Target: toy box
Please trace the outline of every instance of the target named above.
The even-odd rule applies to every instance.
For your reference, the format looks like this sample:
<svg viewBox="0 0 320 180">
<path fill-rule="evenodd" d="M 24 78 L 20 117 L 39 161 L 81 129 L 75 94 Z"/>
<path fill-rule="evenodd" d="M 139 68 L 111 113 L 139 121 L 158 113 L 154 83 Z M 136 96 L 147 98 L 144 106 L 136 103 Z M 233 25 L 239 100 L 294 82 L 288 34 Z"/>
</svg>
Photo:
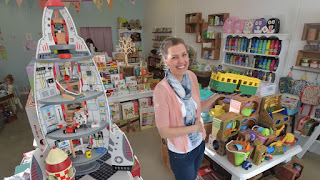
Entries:
<svg viewBox="0 0 320 180">
<path fill-rule="evenodd" d="M 263 145 L 259 145 L 254 148 L 253 159 L 252 163 L 258 166 L 259 165 L 265 160 L 265 154 L 267 150 L 267 147 Z"/>
<path fill-rule="evenodd" d="M 152 106 L 152 102 L 151 97 L 146 97 L 148 98 L 142 98 L 138 99 L 139 103 L 139 107 L 142 108 L 150 108 L 148 107 Z"/>
<path fill-rule="evenodd" d="M 288 116 L 289 115 L 292 115 L 296 113 L 297 113 L 298 110 L 300 106 L 300 100 L 299 96 L 291 94 L 285 93 L 283 95 L 282 93 L 281 104 L 281 105 L 286 107 L 287 111 Z"/>
<path fill-rule="evenodd" d="M 111 74 L 110 77 L 112 83 L 114 83 L 116 80 L 120 80 L 120 74 Z"/>
<path fill-rule="evenodd" d="M 265 128 L 261 126 L 255 126 L 251 129 L 256 133 L 256 138 L 260 141 L 265 145 L 267 146 L 273 142 L 277 139 L 276 131 L 273 130 L 269 128 Z"/>
<path fill-rule="evenodd" d="M 132 120 L 128 120 L 127 127 L 127 134 L 133 133 L 135 132 L 139 132 L 140 130 L 140 121 L 138 117 L 137 119 L 130 121 Z"/>
<path fill-rule="evenodd" d="M 133 101 L 129 102 L 121 103 L 122 113 L 123 119 L 126 119 L 134 117 L 139 115 L 139 110 L 138 105 L 136 101 Z"/>
<path fill-rule="evenodd" d="M 263 97 L 272 95 L 276 94 L 276 84 L 274 83 L 262 81 L 260 81 L 260 83 L 256 93 L 256 96 Z"/>
<path fill-rule="evenodd" d="M 212 122 L 206 122 L 208 123 L 204 123 L 204 128 L 206 132 L 206 137 L 205 142 L 208 143 L 209 139 L 209 135 L 211 134 L 212 130 Z"/>
<path fill-rule="evenodd" d="M 279 174 L 279 180 L 291 180 L 300 179 L 302 173 L 304 168 L 303 164 L 300 163 L 300 162 L 293 160 L 291 160 L 283 166 Z"/>
<path fill-rule="evenodd" d="M 141 130 L 143 130 L 154 126 L 155 124 L 155 118 L 154 109 L 153 107 L 149 107 L 149 108 L 140 109 L 140 122 Z"/>
<path fill-rule="evenodd" d="M 118 121 L 122 119 L 122 114 L 121 107 L 120 103 L 110 103 L 109 106 L 110 104 L 112 119 L 113 117 L 113 122 L 114 122 Z"/>
<path fill-rule="evenodd" d="M 226 154 L 226 148 L 225 150 L 226 145 L 228 142 L 228 140 L 225 141 L 225 140 L 218 139 L 212 135 L 210 133 L 209 138 L 209 142 L 208 140 L 209 145 L 209 149 L 213 150 L 215 152 L 221 156 L 227 155 Z"/>
<path fill-rule="evenodd" d="M 240 96 L 237 96 L 233 97 L 230 103 L 230 109 L 229 111 L 237 113 L 247 117 L 255 116 L 259 114 L 260 104 L 261 98 L 257 96 L 246 97 Z"/>
<path fill-rule="evenodd" d="M 241 120 L 241 124 L 240 131 L 244 130 L 249 128 L 250 129 L 255 125 L 257 125 L 258 124 L 259 114 L 255 114 L 257 115 L 253 115 L 249 117 L 243 116 L 242 116 Z"/>
<path fill-rule="evenodd" d="M 224 140 L 224 141 L 233 136 L 238 134 L 238 133 L 240 129 L 240 125 L 241 115 L 231 112 L 229 112 L 213 118 L 212 127 L 212 135 L 218 139 Z"/>
</svg>

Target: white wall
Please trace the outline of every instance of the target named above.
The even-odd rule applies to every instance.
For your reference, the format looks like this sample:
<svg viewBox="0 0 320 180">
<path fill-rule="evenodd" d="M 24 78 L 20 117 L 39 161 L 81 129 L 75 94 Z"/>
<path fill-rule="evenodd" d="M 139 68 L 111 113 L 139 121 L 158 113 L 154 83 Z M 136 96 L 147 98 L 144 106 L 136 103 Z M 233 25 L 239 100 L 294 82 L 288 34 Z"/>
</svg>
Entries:
<svg viewBox="0 0 320 180">
<path fill-rule="evenodd" d="M 285 76 L 289 71 L 290 67 L 295 64 L 297 53 L 298 50 L 303 49 L 305 42 L 301 40 L 302 32 L 304 23 L 309 23 L 314 22 L 320 23 L 320 1 L 316 0 L 271 0 L 267 1 L 257 0 L 204 0 L 163 0 L 159 1 L 155 0 L 147 0 L 144 9 L 144 17 L 146 50 L 149 50 L 152 44 L 151 41 L 152 37 L 151 32 L 153 26 L 173 26 L 175 36 L 183 38 L 187 44 L 192 46 L 196 50 L 198 55 L 197 60 L 204 63 L 210 63 L 216 65 L 220 64 L 222 60 L 216 61 L 201 59 L 201 44 L 195 42 L 195 34 L 189 34 L 185 33 L 185 14 L 197 12 L 201 12 L 203 20 L 208 21 L 208 14 L 222 13 L 226 12 L 230 14 L 230 16 L 245 19 L 260 18 L 262 17 L 268 19 L 272 17 L 276 17 L 280 19 L 281 23 L 280 33 L 285 34 L 291 34 L 292 38 L 287 57 L 286 62 L 287 65 L 284 70 Z M 300 78 L 302 73 L 294 70 L 294 78 Z M 314 80 L 315 76 L 313 73 L 308 73 L 309 80 Z M 222 31 L 221 26 L 220 29 L 214 29 L 218 31 Z"/>
</svg>

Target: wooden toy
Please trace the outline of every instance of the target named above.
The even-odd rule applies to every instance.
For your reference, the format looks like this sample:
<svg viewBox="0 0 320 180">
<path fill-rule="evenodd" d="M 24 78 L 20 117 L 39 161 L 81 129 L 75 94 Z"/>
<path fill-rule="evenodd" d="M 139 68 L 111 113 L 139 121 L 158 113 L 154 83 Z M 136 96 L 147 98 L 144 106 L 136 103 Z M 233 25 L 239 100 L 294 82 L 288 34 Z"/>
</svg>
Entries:
<svg viewBox="0 0 320 180">
<path fill-rule="evenodd" d="M 271 129 L 277 130 L 281 128 L 285 125 L 284 129 L 283 127 L 283 132 L 285 133 L 289 124 L 288 119 L 289 121 L 289 117 L 287 114 L 286 108 L 284 107 L 280 104 L 281 98 L 281 94 L 276 94 L 278 95 L 275 95 L 264 97 L 262 99 L 259 118 L 258 123 L 263 126 L 273 128 Z"/>
<path fill-rule="evenodd" d="M 213 150 L 214 151 L 221 156 L 227 155 L 226 154 L 226 148 L 225 150 L 226 145 L 229 141 L 228 140 L 224 140 L 218 139 L 212 135 L 210 133 L 209 138 L 209 149 Z"/>
<path fill-rule="evenodd" d="M 231 112 L 229 112 L 213 118 L 212 127 L 212 135 L 218 139 L 225 140 L 226 140 L 229 138 L 238 134 L 240 127 L 240 123 L 241 115 Z"/>
<path fill-rule="evenodd" d="M 304 165 L 299 162 L 295 160 L 291 160 L 283 166 L 282 166 L 281 170 L 279 174 L 279 180 L 295 180 L 300 178 L 304 168 Z"/>
<path fill-rule="evenodd" d="M 265 159 L 265 154 L 267 150 L 267 147 L 263 145 L 260 145 L 256 146 L 254 151 L 253 154 L 253 164 L 258 165 L 260 165 Z"/>
<path fill-rule="evenodd" d="M 229 142 L 226 146 L 227 154 L 227 159 L 235 166 L 239 166 L 243 163 L 250 157 L 250 153 L 253 151 L 253 147 L 249 145 L 251 144 L 250 143 L 245 141 L 245 140 L 237 138 L 235 141 L 233 140 Z"/>
<path fill-rule="evenodd" d="M 120 66 L 120 70 L 124 77 L 125 76 L 133 76 L 134 74 L 134 66 L 130 65 L 129 66 L 128 59 L 128 54 L 133 53 L 131 52 L 135 51 L 135 45 L 136 44 L 132 43 L 132 39 L 129 36 L 128 38 L 120 37 L 119 42 L 119 51 L 123 53 L 125 56 L 125 64 L 124 66 Z"/>
<path fill-rule="evenodd" d="M 229 93 L 239 92 L 245 95 L 255 95 L 260 82 L 260 80 L 256 78 L 248 77 L 243 75 L 239 75 L 230 73 L 224 73 L 212 71 L 211 78 L 209 84 L 210 89 L 216 92 L 220 92 Z"/>
</svg>

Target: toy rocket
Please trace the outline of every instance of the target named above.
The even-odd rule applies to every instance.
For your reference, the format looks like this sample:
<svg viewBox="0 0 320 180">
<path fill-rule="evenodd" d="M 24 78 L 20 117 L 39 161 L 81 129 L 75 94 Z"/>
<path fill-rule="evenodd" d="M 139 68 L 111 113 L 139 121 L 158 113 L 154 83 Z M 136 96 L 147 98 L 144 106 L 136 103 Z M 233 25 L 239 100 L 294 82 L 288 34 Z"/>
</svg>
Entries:
<svg viewBox="0 0 320 180">
<path fill-rule="evenodd" d="M 111 154 L 111 161 L 114 169 L 125 170 L 131 170 L 134 162 L 132 149 L 128 140 L 124 133 L 112 122 L 105 90 L 98 70 L 91 54 L 84 40 L 78 36 L 75 25 L 67 9 L 60 0 L 48 0 L 45 6 L 42 19 L 42 37 L 38 42 L 35 60 L 34 61 L 34 78 L 32 83 L 34 99 L 35 104 L 34 109 L 36 116 L 28 114 L 29 121 L 39 150 L 36 150 L 32 160 L 31 175 L 31 179 L 40 179 L 44 176 L 45 170 L 44 160 L 40 157 L 46 156 L 51 148 L 63 141 L 69 141 L 70 147 L 58 147 L 68 152 L 81 151 L 79 155 L 73 157 L 69 156 L 76 170 L 76 175 L 91 173 L 87 171 L 83 171 L 82 165 L 91 163 L 93 167 L 90 172 L 97 170 L 101 166 L 95 161 L 107 153 Z M 72 121 L 76 121 L 75 116 L 77 106 L 82 106 L 85 116 L 84 127 L 81 127 L 75 131 Z M 85 150 L 91 150 L 93 158 L 86 159 Z M 99 148 L 99 151 L 90 149 Z M 76 158 L 85 159 L 80 161 Z"/>
</svg>

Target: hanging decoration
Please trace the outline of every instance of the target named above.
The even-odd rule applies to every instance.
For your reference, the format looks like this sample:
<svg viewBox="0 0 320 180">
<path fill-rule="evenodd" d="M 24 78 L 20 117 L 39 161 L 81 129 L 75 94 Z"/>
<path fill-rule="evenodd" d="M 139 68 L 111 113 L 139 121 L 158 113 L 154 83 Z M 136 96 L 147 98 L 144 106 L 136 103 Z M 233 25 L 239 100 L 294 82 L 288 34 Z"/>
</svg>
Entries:
<svg viewBox="0 0 320 180">
<path fill-rule="evenodd" d="M 47 1 L 48 0 L 38 0 L 38 2 L 42 11 L 44 10 L 45 5 Z"/>
<path fill-rule="evenodd" d="M 8 5 L 8 4 L 10 0 L 5 0 L 6 5 Z"/>
<path fill-rule="evenodd" d="M 8 56 L 6 50 L 7 49 L 3 46 L 0 46 L 1 57 L 4 59 L 6 59 Z"/>
<path fill-rule="evenodd" d="M 68 10 L 70 6 L 70 2 L 63 2 L 63 3 Z"/>
<path fill-rule="evenodd" d="M 91 13 L 92 6 L 92 2 L 90 1 L 83 1 L 83 5 L 85 6 L 89 13 L 90 11 Z"/>
<path fill-rule="evenodd" d="M 34 4 L 34 0 L 27 0 L 29 7 L 32 8 Z"/>
<path fill-rule="evenodd" d="M 17 3 L 19 8 L 20 8 L 22 1 L 23 0 L 16 0 Z"/>
<path fill-rule="evenodd" d="M 130 0 L 132 4 L 134 4 L 134 0 Z"/>
<path fill-rule="evenodd" d="M 113 0 L 106 0 L 107 3 L 110 9 L 111 11 L 113 7 Z"/>
<path fill-rule="evenodd" d="M 96 5 L 100 12 L 102 11 L 102 5 L 103 1 L 101 0 L 94 0 L 95 5 Z"/>
<path fill-rule="evenodd" d="M 77 13 L 79 13 L 80 7 L 80 2 L 72 2 L 73 5 Z"/>
</svg>

